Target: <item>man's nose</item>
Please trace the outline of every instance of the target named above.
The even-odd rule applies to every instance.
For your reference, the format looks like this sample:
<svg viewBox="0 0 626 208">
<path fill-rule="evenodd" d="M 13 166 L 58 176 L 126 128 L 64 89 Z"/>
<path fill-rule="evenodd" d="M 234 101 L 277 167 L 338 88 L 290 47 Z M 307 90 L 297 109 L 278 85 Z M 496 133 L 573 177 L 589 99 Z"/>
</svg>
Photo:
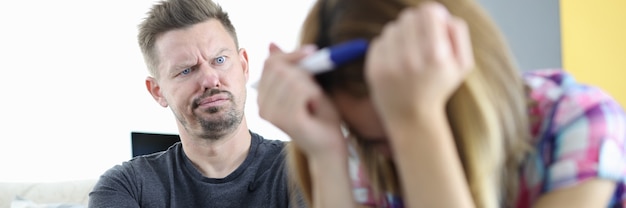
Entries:
<svg viewBox="0 0 626 208">
<path fill-rule="evenodd" d="M 198 74 L 202 75 L 199 78 L 201 84 L 203 88 L 208 89 L 215 88 L 219 88 L 221 84 L 220 82 L 219 75 L 218 71 L 206 65 L 202 65 L 199 67 L 200 73 Z"/>
</svg>

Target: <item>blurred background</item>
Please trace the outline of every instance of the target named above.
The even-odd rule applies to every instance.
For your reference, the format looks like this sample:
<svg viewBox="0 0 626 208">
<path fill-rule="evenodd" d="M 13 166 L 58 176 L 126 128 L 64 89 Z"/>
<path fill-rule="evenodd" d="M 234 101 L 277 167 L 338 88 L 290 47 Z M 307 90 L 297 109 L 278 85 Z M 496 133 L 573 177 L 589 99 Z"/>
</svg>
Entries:
<svg viewBox="0 0 626 208">
<path fill-rule="evenodd" d="M 64 0 L 48 1 L 47 0 L 3 2 L 0 8 L 0 94 L 0 140 L 3 147 L 0 151 L 0 181 L 17 182 L 40 182 L 96 178 L 110 167 L 131 158 L 130 132 L 177 133 L 174 117 L 169 109 L 160 107 L 147 92 L 144 83 L 147 72 L 136 41 L 137 26 L 155 0 L 110 0 L 106 1 Z M 578 80 L 599 86 L 617 98 L 622 104 L 626 104 L 626 12 L 626 2 L 621 0 L 575 1 L 527 0 L 521 1 L 479 0 L 503 31 L 522 71 L 543 68 L 563 68 L 573 73 Z M 313 0 L 217 0 L 231 16 L 240 38 L 240 45 L 248 50 L 250 65 L 250 84 L 259 78 L 269 43 L 274 42 L 288 51 L 295 49 L 299 27 Z M 255 91 L 249 87 L 246 111 L 249 127 L 254 131 L 271 139 L 290 140 L 285 134 L 258 116 Z"/>
</svg>

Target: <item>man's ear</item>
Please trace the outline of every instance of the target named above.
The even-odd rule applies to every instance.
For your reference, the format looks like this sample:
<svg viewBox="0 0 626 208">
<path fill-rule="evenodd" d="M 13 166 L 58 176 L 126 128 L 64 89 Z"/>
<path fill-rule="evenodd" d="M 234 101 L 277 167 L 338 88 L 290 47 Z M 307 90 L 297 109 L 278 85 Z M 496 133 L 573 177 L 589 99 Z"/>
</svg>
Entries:
<svg viewBox="0 0 626 208">
<path fill-rule="evenodd" d="M 246 82 L 248 81 L 249 77 L 249 64 L 247 52 L 244 48 L 240 48 L 242 49 L 239 49 L 239 53 L 241 61 L 242 69 L 245 71 L 243 72 L 246 78 Z"/>
<path fill-rule="evenodd" d="M 149 77 L 151 76 L 147 77 L 145 82 L 147 89 L 157 103 L 163 107 L 168 107 L 167 101 L 166 99 L 162 94 L 158 81 L 153 77 Z"/>
</svg>

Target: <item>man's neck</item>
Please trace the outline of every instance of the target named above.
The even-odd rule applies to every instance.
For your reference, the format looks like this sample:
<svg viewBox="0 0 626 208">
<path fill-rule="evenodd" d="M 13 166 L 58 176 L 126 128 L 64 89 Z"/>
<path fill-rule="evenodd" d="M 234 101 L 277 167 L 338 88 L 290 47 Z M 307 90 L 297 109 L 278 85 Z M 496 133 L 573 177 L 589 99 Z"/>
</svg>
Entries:
<svg viewBox="0 0 626 208">
<path fill-rule="evenodd" d="M 210 140 L 199 138 L 193 138 L 189 137 L 185 138 L 181 137 L 181 141 L 185 153 L 194 165 L 205 177 L 212 178 L 223 178 L 227 176 L 239 167 L 245 159 L 248 153 L 251 142 L 251 135 L 244 120 L 233 133 L 217 140 Z"/>
</svg>

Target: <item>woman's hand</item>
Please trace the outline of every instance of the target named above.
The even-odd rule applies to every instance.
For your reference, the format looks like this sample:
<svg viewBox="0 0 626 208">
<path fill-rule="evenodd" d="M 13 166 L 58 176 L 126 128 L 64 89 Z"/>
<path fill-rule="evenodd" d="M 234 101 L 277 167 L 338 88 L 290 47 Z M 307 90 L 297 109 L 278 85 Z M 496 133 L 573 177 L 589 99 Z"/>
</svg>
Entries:
<svg viewBox="0 0 626 208">
<path fill-rule="evenodd" d="M 366 60 L 366 78 L 371 90 L 372 98 L 383 119 L 398 116 L 402 117 L 433 110 L 441 111 L 452 94 L 460 85 L 475 63 L 467 25 L 464 21 L 449 14 L 445 7 L 437 3 L 425 3 L 419 7 L 407 9 L 400 14 L 397 20 L 387 24 L 379 37 L 372 41 Z"/>
<path fill-rule="evenodd" d="M 323 155 L 327 156 L 336 153 L 346 156 L 346 142 L 340 128 L 340 118 L 334 107 L 321 88 L 314 80 L 312 74 L 298 67 L 297 63 L 303 58 L 316 50 L 315 46 L 306 46 L 292 53 L 286 53 L 272 43 L 269 48 L 270 54 L 264 64 L 263 72 L 258 87 L 258 101 L 260 117 L 270 122 L 290 136 L 293 142 L 310 157 L 314 157 Z"/>
<path fill-rule="evenodd" d="M 441 207 L 475 207 L 456 148 L 445 110 L 445 105 L 473 67 L 473 54 L 467 27 L 464 21 L 450 15 L 444 7 L 437 3 L 424 3 L 418 8 L 410 8 L 402 12 L 396 21 L 389 23 L 378 38 L 373 40 L 366 58 L 365 73 L 371 94 L 371 99 L 385 126 L 392 147 L 393 155 L 406 206 Z M 455 199 L 449 201 L 450 196 Z"/>
</svg>

